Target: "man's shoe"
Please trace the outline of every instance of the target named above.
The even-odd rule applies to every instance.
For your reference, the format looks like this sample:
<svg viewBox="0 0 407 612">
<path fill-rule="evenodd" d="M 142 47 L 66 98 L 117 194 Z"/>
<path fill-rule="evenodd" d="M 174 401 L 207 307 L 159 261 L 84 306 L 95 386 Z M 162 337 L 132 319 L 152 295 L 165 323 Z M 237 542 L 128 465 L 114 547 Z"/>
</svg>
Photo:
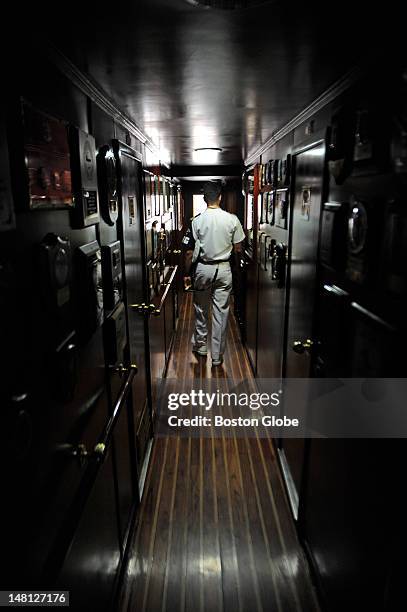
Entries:
<svg viewBox="0 0 407 612">
<path fill-rule="evenodd" d="M 222 355 L 217 359 L 212 359 L 212 367 L 214 367 L 222 365 L 223 361 L 223 357 Z"/>
<path fill-rule="evenodd" d="M 191 351 L 201 356 L 207 356 L 207 347 L 203 345 L 197 346 L 194 345 Z"/>
</svg>

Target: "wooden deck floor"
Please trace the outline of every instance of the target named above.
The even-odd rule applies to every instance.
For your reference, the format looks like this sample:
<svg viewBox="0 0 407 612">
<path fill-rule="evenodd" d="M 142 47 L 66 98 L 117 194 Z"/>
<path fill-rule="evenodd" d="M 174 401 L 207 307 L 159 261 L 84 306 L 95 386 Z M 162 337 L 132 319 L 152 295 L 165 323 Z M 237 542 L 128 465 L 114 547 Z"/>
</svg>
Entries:
<svg viewBox="0 0 407 612">
<path fill-rule="evenodd" d="M 277 464 L 273 444 L 269 438 L 218 435 L 202 437 L 165 436 L 155 440 L 145 486 L 120 605 L 120 612 L 210 612 L 316 612 L 318 608 L 304 555 L 297 538 Z M 188 295 L 182 306 L 181 316 L 168 373 L 168 377 L 180 379 L 218 377 L 253 381 L 247 357 L 241 344 L 235 319 L 230 316 L 228 344 L 223 367 L 210 370 L 210 359 L 198 358 L 191 353 L 190 339 L 193 325 L 192 296 Z"/>
</svg>

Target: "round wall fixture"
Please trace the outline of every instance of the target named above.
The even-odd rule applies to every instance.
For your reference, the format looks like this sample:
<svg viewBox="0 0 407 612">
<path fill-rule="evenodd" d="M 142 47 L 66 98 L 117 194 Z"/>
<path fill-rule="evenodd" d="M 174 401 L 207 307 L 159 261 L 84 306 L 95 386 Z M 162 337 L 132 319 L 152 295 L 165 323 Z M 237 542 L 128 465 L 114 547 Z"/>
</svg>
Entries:
<svg viewBox="0 0 407 612">
<path fill-rule="evenodd" d="M 203 7 L 209 9 L 233 10 L 238 9 L 246 9 L 253 8 L 260 5 L 270 3 L 275 0 L 185 0 L 190 4 Z"/>
</svg>

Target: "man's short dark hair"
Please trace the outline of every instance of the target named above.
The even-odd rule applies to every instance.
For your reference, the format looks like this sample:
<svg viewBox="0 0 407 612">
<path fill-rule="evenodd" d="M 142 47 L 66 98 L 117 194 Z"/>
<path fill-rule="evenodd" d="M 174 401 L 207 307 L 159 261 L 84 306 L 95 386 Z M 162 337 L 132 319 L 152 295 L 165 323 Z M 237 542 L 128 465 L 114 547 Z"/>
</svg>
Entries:
<svg viewBox="0 0 407 612">
<path fill-rule="evenodd" d="M 204 184 L 203 189 L 204 199 L 207 204 L 216 201 L 222 193 L 222 186 L 220 182 L 216 181 L 209 181 Z"/>
</svg>

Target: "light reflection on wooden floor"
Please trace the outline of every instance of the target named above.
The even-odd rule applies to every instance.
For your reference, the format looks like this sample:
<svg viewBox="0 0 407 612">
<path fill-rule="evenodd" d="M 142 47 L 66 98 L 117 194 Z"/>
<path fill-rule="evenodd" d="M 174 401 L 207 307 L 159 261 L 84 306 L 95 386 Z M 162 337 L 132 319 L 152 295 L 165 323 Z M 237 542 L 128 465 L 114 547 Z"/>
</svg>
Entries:
<svg viewBox="0 0 407 612">
<path fill-rule="evenodd" d="M 162 436 L 155 441 L 132 547 L 132 552 L 120 605 L 121 612 L 190 612 L 216 611 L 245 612 L 314 612 L 318 610 L 304 555 L 298 541 L 278 469 L 273 443 L 269 438 L 218 435 L 203 437 Z M 172 356 L 167 375 L 178 379 L 229 378 L 244 381 L 251 387 L 253 379 L 246 354 L 241 344 L 235 318 L 230 317 L 228 343 L 223 367 L 211 369 L 210 356 L 206 359 L 192 355 L 190 340 L 193 325 L 192 296 L 188 294 L 183 304 Z"/>
</svg>

